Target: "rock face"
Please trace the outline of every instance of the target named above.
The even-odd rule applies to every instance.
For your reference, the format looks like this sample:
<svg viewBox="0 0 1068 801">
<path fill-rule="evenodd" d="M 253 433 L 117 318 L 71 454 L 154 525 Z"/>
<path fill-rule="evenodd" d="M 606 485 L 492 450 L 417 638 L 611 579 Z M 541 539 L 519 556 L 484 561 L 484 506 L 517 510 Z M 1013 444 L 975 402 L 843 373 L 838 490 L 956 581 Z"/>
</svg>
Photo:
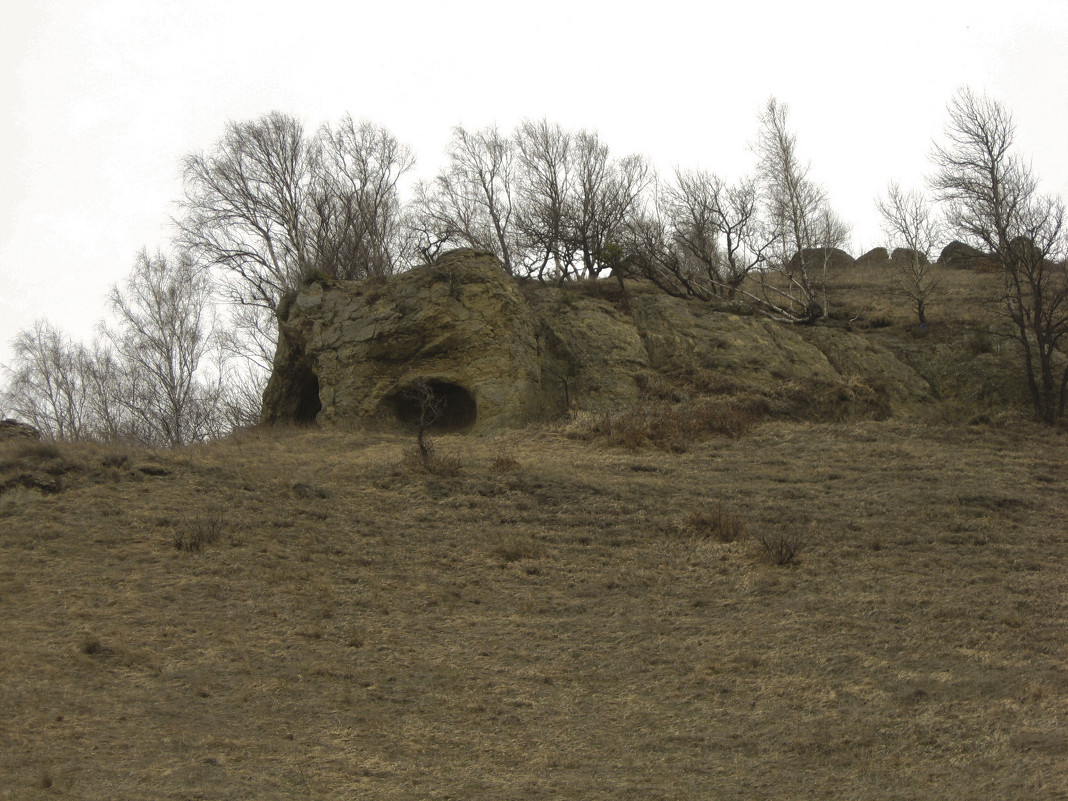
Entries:
<svg viewBox="0 0 1068 801">
<path fill-rule="evenodd" d="M 796 269 L 800 266 L 802 258 L 809 269 L 822 269 L 825 265 L 829 271 L 845 270 L 855 265 L 855 259 L 843 250 L 836 248 L 807 248 L 793 255 L 790 264 L 792 269 Z"/>
<path fill-rule="evenodd" d="M 4 419 L 0 421 L 0 441 L 20 439 L 30 439 L 35 440 L 40 439 L 40 434 L 37 429 L 29 425 L 13 419 Z"/>
<path fill-rule="evenodd" d="M 856 265 L 860 267 L 882 268 L 888 266 L 890 261 L 890 255 L 885 247 L 876 247 L 857 258 Z"/>
<path fill-rule="evenodd" d="M 959 269 L 966 269 L 982 271 L 989 271 L 997 268 L 997 262 L 979 249 L 958 241 L 953 241 L 943 248 L 938 260 L 943 266 Z"/>
<path fill-rule="evenodd" d="M 891 255 L 892 262 L 897 266 L 909 269 L 914 265 L 925 265 L 929 263 L 927 256 L 922 252 L 908 248 L 896 248 Z"/>
<path fill-rule="evenodd" d="M 698 370 L 716 374 L 737 385 L 811 381 L 831 383 L 865 379 L 882 391 L 892 409 L 928 397 L 929 386 L 888 351 L 844 330 L 790 327 L 755 317 L 711 310 L 707 304 L 673 298 L 642 282 L 627 282 L 625 299 L 613 280 L 558 287 L 521 282 L 505 274 L 493 254 L 460 249 L 444 255 L 433 265 L 416 268 L 385 281 L 312 283 L 287 300 L 280 312 L 280 334 L 274 369 L 264 397 L 263 421 L 414 423 L 418 413 L 410 388 L 429 385 L 445 406 L 436 426 L 440 430 L 483 432 L 556 416 L 572 408 L 607 413 L 639 400 L 639 376 L 648 372 L 677 373 Z"/>
</svg>

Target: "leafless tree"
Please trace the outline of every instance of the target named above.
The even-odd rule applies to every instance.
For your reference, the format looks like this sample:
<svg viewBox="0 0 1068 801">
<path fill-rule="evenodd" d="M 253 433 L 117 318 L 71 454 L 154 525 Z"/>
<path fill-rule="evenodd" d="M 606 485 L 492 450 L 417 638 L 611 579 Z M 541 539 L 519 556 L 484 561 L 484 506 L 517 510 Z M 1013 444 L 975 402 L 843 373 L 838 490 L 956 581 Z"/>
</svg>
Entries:
<svg viewBox="0 0 1068 801">
<path fill-rule="evenodd" d="M 308 217 L 314 212 L 311 189 L 315 158 L 301 123 L 294 118 L 275 112 L 253 121 L 230 124 L 212 153 L 188 155 L 184 163 L 185 194 L 182 217 L 178 221 L 181 243 L 199 263 L 221 267 L 229 278 L 228 286 L 235 302 L 275 310 L 282 295 L 297 286 L 301 278 L 316 264 L 312 234 L 318 226 Z"/>
<path fill-rule="evenodd" d="M 90 405 L 91 385 L 87 377 L 90 356 L 84 347 L 46 321 L 38 320 L 32 329 L 19 332 L 12 344 L 14 360 L 8 369 L 3 404 L 6 410 L 38 429 L 42 435 L 52 439 L 77 440 L 91 438 L 93 430 Z"/>
<path fill-rule="evenodd" d="M 206 272 L 196 267 L 188 257 L 169 259 L 161 253 L 152 256 L 142 250 L 130 275 L 121 288 L 113 286 L 109 302 L 117 320 L 117 328 L 105 331 L 112 343 L 120 365 L 124 395 L 122 401 L 133 437 L 147 443 L 177 446 L 205 438 L 218 428 L 221 387 L 218 382 L 204 380 L 202 368 L 213 347 L 214 321 L 212 317 L 211 288 Z"/>
<path fill-rule="evenodd" d="M 940 283 L 930 258 L 943 236 L 939 219 L 923 194 L 915 190 L 906 193 L 895 183 L 890 183 L 885 198 L 877 198 L 877 207 L 883 219 L 884 229 L 892 246 L 905 249 L 905 257 L 894 259 L 894 273 L 893 292 L 908 301 L 917 315 L 918 323 L 922 326 L 927 324 L 926 311 L 929 300 L 937 290 Z"/>
<path fill-rule="evenodd" d="M 621 278 L 630 277 L 640 277 L 651 281 L 666 293 L 676 297 L 697 297 L 707 300 L 712 296 L 703 285 L 700 274 L 693 269 L 693 265 L 673 235 L 671 223 L 666 216 L 663 202 L 659 202 L 662 193 L 656 192 L 658 200 L 631 219 L 627 227 L 623 243 L 612 266 L 614 273 Z"/>
<path fill-rule="evenodd" d="M 184 162 L 185 195 L 178 224 L 178 244 L 201 265 L 221 268 L 231 301 L 239 305 L 262 308 L 271 313 L 238 315 L 237 320 L 251 325 L 247 333 L 251 344 L 265 339 L 274 344 L 277 303 L 314 270 L 340 279 L 392 273 L 402 261 L 398 181 L 413 165 L 411 153 L 387 132 L 368 123 L 357 125 L 347 116 L 335 129 L 325 125 L 315 136 L 307 135 L 300 121 L 276 111 L 256 120 L 230 124 L 211 153 L 189 155 Z"/>
<path fill-rule="evenodd" d="M 936 146 L 932 157 L 936 170 L 930 182 L 945 211 L 948 226 L 959 237 L 990 252 L 1001 266 L 1005 289 L 1001 306 L 1010 321 L 1021 350 L 1025 375 L 1037 418 L 1052 424 L 1064 416 L 1068 390 L 1068 368 L 1064 364 L 1065 344 L 1068 340 L 1068 248 L 1064 204 L 1060 198 L 1040 194 L 1032 168 L 1014 151 L 1015 125 L 1008 110 L 994 100 L 965 88 L 959 91 L 949 105 L 944 144 Z"/>
<path fill-rule="evenodd" d="M 596 277 L 609 266 L 606 249 L 619 244 L 623 240 L 625 228 L 630 220 L 641 212 L 642 195 L 651 182 L 651 169 L 644 158 L 633 154 L 617 160 L 610 158 L 608 146 L 594 132 L 580 131 L 571 138 L 571 151 L 573 180 L 568 182 L 569 196 L 565 207 L 564 236 L 571 243 L 567 251 L 581 259 L 583 272 L 589 276 Z"/>
<path fill-rule="evenodd" d="M 436 390 L 432 382 L 425 378 L 418 378 L 406 388 L 402 394 L 403 399 L 411 406 L 413 413 L 413 423 L 416 430 L 418 452 L 424 469 L 429 472 L 433 471 L 434 446 L 427 436 L 427 431 L 444 413 L 446 405 L 446 397 Z"/>
<path fill-rule="evenodd" d="M 525 121 L 518 126 L 515 137 L 519 158 L 517 225 L 527 253 L 526 272 L 543 280 L 548 277 L 562 281 L 572 275 L 575 255 L 568 231 L 568 206 L 575 178 L 572 168 L 573 134 L 544 119 L 540 121 Z"/>
<path fill-rule="evenodd" d="M 832 250 L 840 246 L 848 236 L 849 228 L 830 208 L 825 189 L 811 179 L 809 165 L 801 162 L 797 153 L 796 136 L 788 128 L 788 107 L 771 97 L 760 118 L 760 128 L 755 148 L 759 158 L 759 174 L 767 218 L 774 234 L 773 254 L 769 264 L 780 279 L 762 281 L 763 302 L 772 315 L 793 322 L 811 322 L 828 314 L 827 292 Z"/>
<path fill-rule="evenodd" d="M 456 127 L 449 152 L 449 167 L 431 183 L 418 185 L 409 221 L 425 261 L 429 261 L 449 243 L 489 250 L 497 255 L 509 273 L 559 281 L 584 275 L 596 277 L 615 262 L 629 220 L 641 207 L 643 195 L 652 173 L 645 159 L 635 155 L 615 160 L 595 132 L 570 132 L 546 120 L 522 122 L 510 138 L 494 127 L 475 132 Z"/>
<path fill-rule="evenodd" d="M 449 151 L 449 167 L 429 185 L 418 185 L 412 225 L 422 239 L 421 248 L 425 261 L 430 261 L 444 243 L 452 243 L 494 252 L 508 272 L 515 272 L 518 247 L 514 220 L 516 181 L 515 147 L 512 140 L 493 126 L 473 133 L 461 127 L 455 128 Z"/>
<path fill-rule="evenodd" d="M 316 263 L 315 267 L 328 275 L 340 278 L 360 278 L 393 274 L 403 259 L 401 226 L 401 207 L 398 183 L 414 165 L 414 157 L 409 149 L 387 131 L 368 122 L 356 125 L 347 114 L 336 128 L 322 127 L 312 145 L 313 182 L 311 195 L 315 208 L 310 217 L 317 227 L 314 237 Z"/>
<path fill-rule="evenodd" d="M 677 170 L 674 184 L 664 189 L 661 202 L 671 223 L 671 237 L 681 250 L 680 260 L 694 295 L 707 299 L 720 294 L 732 297 L 748 276 L 767 259 L 766 254 L 774 241 L 760 217 L 758 185 L 754 179 L 744 179 L 733 185 L 728 185 L 716 175 L 703 171 L 687 171 Z"/>
</svg>

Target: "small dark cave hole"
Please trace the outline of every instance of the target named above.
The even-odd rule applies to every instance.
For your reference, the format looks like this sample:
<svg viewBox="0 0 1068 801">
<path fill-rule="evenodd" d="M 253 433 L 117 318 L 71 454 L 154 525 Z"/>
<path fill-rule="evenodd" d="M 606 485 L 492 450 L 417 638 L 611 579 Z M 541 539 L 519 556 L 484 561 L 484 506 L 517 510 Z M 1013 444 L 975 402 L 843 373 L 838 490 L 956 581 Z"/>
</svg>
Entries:
<svg viewBox="0 0 1068 801">
<path fill-rule="evenodd" d="M 454 432 L 463 431 L 471 427 L 477 419 L 477 405 L 473 396 L 466 388 L 454 383 L 432 379 L 426 381 L 426 387 L 434 397 L 442 402 L 442 412 L 427 428 L 431 432 Z M 414 384 L 391 395 L 387 403 L 398 421 L 408 426 L 419 426 L 422 405 L 416 392 L 409 391 Z"/>
<path fill-rule="evenodd" d="M 294 422 L 311 424 L 315 422 L 318 414 L 322 407 L 319 393 L 320 389 L 318 378 L 312 371 L 300 374 L 296 388 L 296 406 L 293 417 Z"/>
</svg>

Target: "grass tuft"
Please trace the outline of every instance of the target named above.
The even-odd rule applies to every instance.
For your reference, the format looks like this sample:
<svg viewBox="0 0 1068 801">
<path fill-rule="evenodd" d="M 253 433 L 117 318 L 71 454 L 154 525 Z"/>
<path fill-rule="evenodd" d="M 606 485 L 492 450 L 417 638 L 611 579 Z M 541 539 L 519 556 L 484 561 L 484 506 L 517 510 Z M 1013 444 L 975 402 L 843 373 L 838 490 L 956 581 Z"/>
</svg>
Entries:
<svg viewBox="0 0 1068 801">
<path fill-rule="evenodd" d="M 463 471 L 464 464 L 460 458 L 449 454 L 443 454 L 438 451 L 434 442 L 426 440 L 424 444 L 426 452 L 425 457 L 418 447 L 409 448 L 404 451 L 401 465 L 410 472 L 431 474 L 444 477 L 459 476 Z"/>
<path fill-rule="evenodd" d="M 743 519 L 729 512 L 720 503 L 708 509 L 695 510 L 688 515 L 685 522 L 686 529 L 698 536 L 705 539 L 711 539 L 725 543 L 734 542 L 744 537 L 747 528 Z"/>
<path fill-rule="evenodd" d="M 796 563 L 796 557 L 802 549 L 805 542 L 805 534 L 799 530 L 784 531 L 768 532 L 757 534 L 756 538 L 762 547 L 765 555 L 775 566 L 785 566 Z"/>
<path fill-rule="evenodd" d="M 223 528 L 223 521 L 219 515 L 212 513 L 199 513 L 179 524 L 173 535 L 172 544 L 176 550 L 188 552 L 199 552 L 206 546 L 214 544 L 220 538 Z"/>
</svg>

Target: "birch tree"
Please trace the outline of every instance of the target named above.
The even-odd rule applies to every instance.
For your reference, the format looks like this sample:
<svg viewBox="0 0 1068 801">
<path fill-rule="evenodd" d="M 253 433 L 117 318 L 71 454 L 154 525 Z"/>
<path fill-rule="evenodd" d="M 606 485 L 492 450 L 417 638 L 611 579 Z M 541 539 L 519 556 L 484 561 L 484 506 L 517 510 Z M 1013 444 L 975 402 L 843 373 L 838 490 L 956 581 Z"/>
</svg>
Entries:
<svg viewBox="0 0 1068 801">
<path fill-rule="evenodd" d="M 1020 348 L 1023 369 L 1036 417 L 1050 424 L 1064 417 L 1068 391 L 1068 366 L 1064 355 L 1068 336 L 1068 253 L 1064 204 L 1060 198 L 1040 193 L 1032 167 L 1015 151 L 1015 124 L 1009 111 L 997 101 L 966 88 L 959 91 L 949 104 L 944 144 L 936 145 L 932 158 L 936 170 L 929 181 L 945 212 L 948 226 L 957 237 L 992 254 L 1000 266 L 1004 287 L 1000 307 L 1011 325 Z"/>
</svg>

